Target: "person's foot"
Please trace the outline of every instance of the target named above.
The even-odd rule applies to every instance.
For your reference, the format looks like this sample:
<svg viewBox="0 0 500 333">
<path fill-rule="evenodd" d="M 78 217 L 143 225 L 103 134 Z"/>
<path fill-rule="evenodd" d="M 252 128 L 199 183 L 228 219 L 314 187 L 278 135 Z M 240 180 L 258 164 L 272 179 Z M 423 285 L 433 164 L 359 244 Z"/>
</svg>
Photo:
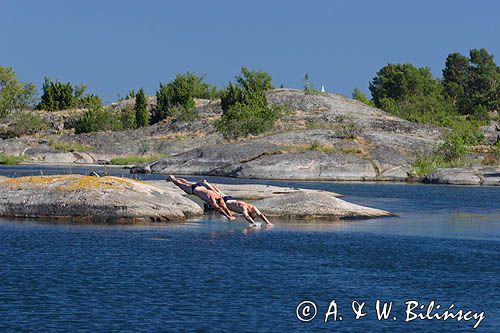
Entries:
<svg viewBox="0 0 500 333">
<path fill-rule="evenodd" d="M 174 178 L 175 180 L 175 176 L 171 175 L 170 175 L 164 180 L 167 182 L 169 182 L 173 180 Z"/>
</svg>

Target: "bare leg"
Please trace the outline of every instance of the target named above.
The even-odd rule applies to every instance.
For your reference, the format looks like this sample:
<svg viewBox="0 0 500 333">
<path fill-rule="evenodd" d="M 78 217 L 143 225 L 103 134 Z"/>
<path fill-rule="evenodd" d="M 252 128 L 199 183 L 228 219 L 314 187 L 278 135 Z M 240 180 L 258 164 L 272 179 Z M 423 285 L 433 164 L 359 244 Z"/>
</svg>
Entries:
<svg viewBox="0 0 500 333">
<path fill-rule="evenodd" d="M 168 180 L 170 179 L 172 181 L 177 180 L 179 182 L 183 183 L 187 185 L 191 185 L 195 183 L 191 182 L 189 182 L 189 181 L 183 178 L 172 176 L 174 175 L 170 175 L 167 179 Z"/>
<path fill-rule="evenodd" d="M 194 193 L 192 193 L 191 183 L 187 182 L 186 180 L 181 178 L 177 178 L 173 176 L 170 176 L 170 180 L 177 186 L 186 193 L 190 195 Z"/>
<path fill-rule="evenodd" d="M 210 190 L 220 194 L 219 192 L 214 185 L 211 184 L 205 180 L 202 181 L 202 182 L 205 187 Z"/>
</svg>

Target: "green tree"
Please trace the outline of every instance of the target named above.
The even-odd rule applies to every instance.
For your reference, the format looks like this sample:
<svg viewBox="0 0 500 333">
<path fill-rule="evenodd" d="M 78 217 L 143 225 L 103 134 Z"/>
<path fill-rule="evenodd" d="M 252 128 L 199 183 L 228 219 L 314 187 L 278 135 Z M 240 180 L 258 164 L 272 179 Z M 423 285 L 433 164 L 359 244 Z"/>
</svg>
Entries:
<svg viewBox="0 0 500 333">
<path fill-rule="evenodd" d="M 375 106 L 374 104 L 360 89 L 356 88 L 355 88 L 352 94 L 352 98 L 365 104 L 369 106 L 373 107 Z"/>
<path fill-rule="evenodd" d="M 154 113 L 154 123 L 171 116 L 175 116 L 181 120 L 193 120 L 197 118 L 197 114 L 195 108 L 194 98 L 210 98 L 215 92 L 215 88 L 205 83 L 204 82 L 204 76 L 198 76 L 192 73 L 188 72 L 184 74 L 178 74 L 175 79 L 167 84 L 160 84 L 160 89 L 156 92 L 157 104 Z"/>
<path fill-rule="evenodd" d="M 456 105 L 463 100 L 467 82 L 469 73 L 469 60 L 464 56 L 459 53 L 450 53 L 446 59 L 445 66 L 443 70 L 443 80 L 444 94 L 452 99 L 453 103 Z"/>
<path fill-rule="evenodd" d="M 142 87 L 138 92 L 136 96 L 135 105 L 135 109 L 134 107 L 135 112 L 136 126 L 139 127 L 143 127 L 148 125 L 149 123 L 149 112 L 147 106 L 148 106 L 147 99 L 147 98 L 143 89 Z"/>
<path fill-rule="evenodd" d="M 452 53 L 447 57 L 445 67 L 443 71 L 443 81 L 444 93 L 452 98 L 460 113 L 470 115 L 477 119 L 485 120 L 489 118 L 488 112 L 500 109 L 500 68 L 495 64 L 493 55 L 489 54 L 485 49 L 471 49 L 468 58 L 458 53 Z"/>
<path fill-rule="evenodd" d="M 429 68 L 426 67 L 418 68 L 411 64 L 388 64 L 380 70 L 370 83 L 369 88 L 372 95 L 373 101 L 377 107 L 384 108 L 384 100 L 389 99 L 396 103 L 404 101 L 413 96 L 440 93 L 441 89 L 439 81 L 434 78 Z"/>
<path fill-rule="evenodd" d="M 46 77 L 42 88 L 43 92 L 40 103 L 36 107 L 41 110 L 54 111 L 63 110 L 71 108 L 84 108 L 90 110 L 100 108 L 102 105 L 101 99 L 97 96 L 92 94 L 84 94 L 87 88 L 84 84 L 79 84 L 74 87 L 70 82 L 64 83 L 57 81 L 52 81 Z"/>
<path fill-rule="evenodd" d="M 275 106 L 270 107 L 267 102 L 266 96 L 266 92 L 272 88 L 272 79 L 270 75 L 261 71 L 255 71 L 242 67 L 240 75 L 236 76 L 236 84 L 229 83 L 228 87 L 221 93 L 221 105 L 224 113 L 216 125 L 219 131 L 229 138 L 245 137 L 252 134 L 259 134 L 271 129 L 277 120 L 282 116 L 283 112 L 282 108 Z"/>
<path fill-rule="evenodd" d="M 241 74 L 236 77 L 236 81 L 238 85 L 246 91 L 267 91 L 273 89 L 272 82 L 272 77 L 267 73 L 263 71 L 259 71 L 251 70 L 243 66 L 241 69 Z"/>
<path fill-rule="evenodd" d="M 461 108 L 462 113 L 474 114 L 475 116 L 479 116 L 487 111 L 494 111 L 500 109 L 500 68 L 495 64 L 493 55 L 491 55 L 484 49 L 474 49 L 470 51 L 470 56 L 469 60 L 471 64 L 469 71 L 468 81 L 466 87 L 466 99 Z"/>
<path fill-rule="evenodd" d="M 221 106 L 224 112 L 228 111 L 230 107 L 238 103 L 245 104 L 255 104 L 255 99 L 259 99 L 259 103 L 267 105 L 266 94 L 268 90 L 273 89 L 272 82 L 272 77 L 267 73 L 263 71 L 259 71 L 251 70 L 243 66 L 239 75 L 235 76 L 236 84 L 230 82 L 227 88 L 221 92 Z"/>
<path fill-rule="evenodd" d="M 18 80 L 12 67 L 4 67 L 0 66 L 0 118 L 6 116 L 13 111 L 25 109 L 34 102 L 34 97 L 36 90 L 34 85 L 30 83 L 23 83 Z"/>
<path fill-rule="evenodd" d="M 77 101 L 74 95 L 74 91 L 72 86 L 70 82 L 64 84 L 58 81 L 52 82 L 49 78 L 45 77 L 43 86 L 42 88 L 43 92 L 40 103 L 38 106 L 38 109 L 51 111 L 62 110 L 70 108 L 75 106 Z"/>
<path fill-rule="evenodd" d="M 319 94 L 319 90 L 316 89 L 311 81 L 308 73 L 306 73 L 304 77 L 304 92 L 306 95 L 313 94 Z"/>
<path fill-rule="evenodd" d="M 443 87 L 439 81 L 433 77 L 428 68 L 417 68 L 410 64 L 389 64 L 380 70 L 370 84 L 369 88 L 373 97 L 373 101 L 377 107 L 403 118 L 411 121 L 423 123 L 432 123 L 438 125 L 446 126 L 456 114 L 456 110 L 453 105 L 452 101 L 443 95 Z"/>
</svg>

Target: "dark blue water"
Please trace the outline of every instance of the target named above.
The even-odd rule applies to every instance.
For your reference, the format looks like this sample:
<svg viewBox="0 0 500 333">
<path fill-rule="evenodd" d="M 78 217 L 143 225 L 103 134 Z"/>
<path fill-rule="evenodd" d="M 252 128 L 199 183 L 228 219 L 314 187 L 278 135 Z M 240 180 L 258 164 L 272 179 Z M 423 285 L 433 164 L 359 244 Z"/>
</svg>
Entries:
<svg viewBox="0 0 500 333">
<path fill-rule="evenodd" d="M 274 183 L 327 189 L 347 195 L 346 200 L 392 211 L 400 217 L 337 223 L 278 223 L 272 229 L 249 229 L 244 222 L 228 223 L 217 217 L 198 219 L 183 225 L 136 227 L 49 224 L 37 222 L 0 220 L 0 331 L 25 331 L 48 332 L 86 331 L 90 332 L 187 331 L 212 332 L 267 331 L 276 332 L 330 330 L 360 332 L 402 332 L 471 331 L 475 321 L 405 320 L 405 301 L 414 300 L 427 304 L 434 299 L 445 310 L 453 303 L 456 309 L 486 312 L 477 332 L 500 332 L 500 187 L 455 187 L 394 184 Z M 296 316 L 296 307 L 303 300 L 315 301 L 318 315 L 310 322 L 300 322 Z M 377 299 L 394 302 L 389 320 L 376 320 L 375 303 Z M 342 320 L 323 322 L 328 303 L 336 301 Z M 366 316 L 356 321 L 350 306 L 353 300 L 364 301 Z"/>
</svg>

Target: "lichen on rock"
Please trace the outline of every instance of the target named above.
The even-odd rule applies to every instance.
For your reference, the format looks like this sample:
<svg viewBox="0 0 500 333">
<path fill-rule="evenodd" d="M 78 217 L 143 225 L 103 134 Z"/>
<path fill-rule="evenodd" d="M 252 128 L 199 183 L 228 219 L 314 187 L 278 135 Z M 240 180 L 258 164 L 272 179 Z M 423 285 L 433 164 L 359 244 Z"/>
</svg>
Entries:
<svg viewBox="0 0 500 333">
<path fill-rule="evenodd" d="M 182 196 L 142 182 L 126 178 L 112 177 L 95 177 L 76 175 L 60 175 L 56 176 L 36 176 L 15 178 L 0 181 L 0 216 L 27 218 L 37 218 L 76 221 L 114 223 L 166 222 L 175 221 L 182 222 L 188 218 L 203 214 L 202 209 L 194 202 Z"/>
</svg>

